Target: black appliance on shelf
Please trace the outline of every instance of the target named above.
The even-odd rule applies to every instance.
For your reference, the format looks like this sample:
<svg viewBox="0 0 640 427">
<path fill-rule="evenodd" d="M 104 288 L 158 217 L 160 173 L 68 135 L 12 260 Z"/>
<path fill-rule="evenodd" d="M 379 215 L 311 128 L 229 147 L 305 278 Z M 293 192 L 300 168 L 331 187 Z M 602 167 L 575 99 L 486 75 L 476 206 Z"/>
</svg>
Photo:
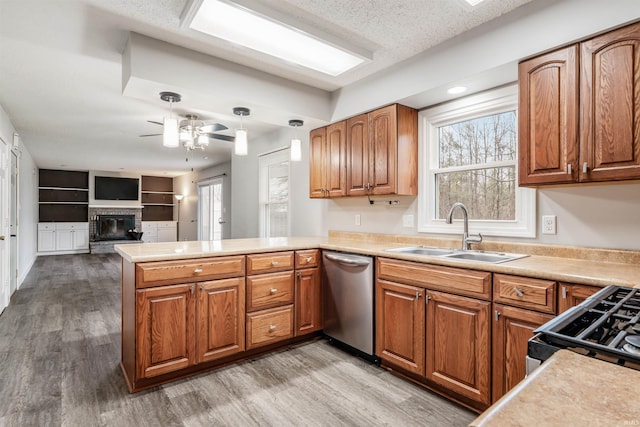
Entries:
<svg viewBox="0 0 640 427">
<path fill-rule="evenodd" d="M 593 357 L 635 369 L 640 370 L 640 289 L 615 286 L 607 286 L 578 305 L 561 314 L 535 330 L 535 335 L 528 341 L 527 374 L 557 351 L 561 349 L 568 349 L 589 357 Z"/>
</svg>

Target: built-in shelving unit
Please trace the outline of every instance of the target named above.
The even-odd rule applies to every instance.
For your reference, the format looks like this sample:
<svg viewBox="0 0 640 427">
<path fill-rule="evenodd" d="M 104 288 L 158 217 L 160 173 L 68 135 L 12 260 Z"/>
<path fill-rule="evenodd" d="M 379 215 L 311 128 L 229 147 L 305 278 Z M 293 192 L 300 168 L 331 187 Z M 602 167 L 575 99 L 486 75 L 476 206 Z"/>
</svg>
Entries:
<svg viewBox="0 0 640 427">
<path fill-rule="evenodd" d="M 39 169 L 39 222 L 88 222 L 89 189 L 88 172 L 84 171 L 75 171 Z"/>
<path fill-rule="evenodd" d="M 142 212 L 142 221 L 173 221 L 174 194 L 173 189 L 173 178 L 169 177 L 142 176 L 141 181 L 141 202 L 144 208 Z"/>
</svg>

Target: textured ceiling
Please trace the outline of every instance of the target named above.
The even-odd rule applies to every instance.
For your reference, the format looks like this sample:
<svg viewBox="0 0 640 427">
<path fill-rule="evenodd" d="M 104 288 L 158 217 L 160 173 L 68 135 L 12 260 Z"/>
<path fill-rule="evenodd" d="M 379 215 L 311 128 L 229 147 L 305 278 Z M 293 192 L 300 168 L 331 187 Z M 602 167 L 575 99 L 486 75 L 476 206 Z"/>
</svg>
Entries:
<svg viewBox="0 0 640 427">
<path fill-rule="evenodd" d="M 527 3 L 532 0 L 488 0 L 473 9 L 460 0 L 296 0 L 260 1 L 262 5 L 293 17 L 299 21 L 374 52 L 373 61 L 335 78 L 283 63 L 229 43 L 212 39 L 180 27 L 180 17 L 187 2 L 182 0 L 0 0 L 0 102 L 23 141 L 40 167 L 178 174 L 229 160 L 230 144 L 213 142 L 206 152 L 193 152 L 185 162 L 185 152 L 162 148 L 159 138 L 138 138 L 140 134 L 153 133 L 159 129 L 146 120 L 159 120 L 166 112 L 166 107 L 154 92 L 144 99 L 123 96 L 122 53 L 131 31 L 317 88 L 330 91 L 343 87 L 401 62 L 438 44 Z M 234 103 L 213 110 L 201 109 L 194 111 L 203 117 L 223 123 L 233 130 L 239 121 L 230 113 Z M 277 128 L 273 123 L 256 115 L 245 121 L 253 138 Z M 193 109 L 193 105 L 178 105 L 184 113 Z M 273 98 L 274 109 L 280 100 Z"/>
</svg>

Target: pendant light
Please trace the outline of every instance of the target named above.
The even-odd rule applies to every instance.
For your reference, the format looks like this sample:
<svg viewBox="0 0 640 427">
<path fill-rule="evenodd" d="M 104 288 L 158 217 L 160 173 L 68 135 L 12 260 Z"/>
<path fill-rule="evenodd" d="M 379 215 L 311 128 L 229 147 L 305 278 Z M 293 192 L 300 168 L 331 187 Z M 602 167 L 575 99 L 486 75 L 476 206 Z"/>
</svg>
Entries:
<svg viewBox="0 0 640 427">
<path fill-rule="evenodd" d="M 301 146 L 301 141 L 298 136 L 297 132 L 297 128 L 302 126 L 305 123 L 301 120 L 292 119 L 294 120 L 289 120 L 289 126 L 296 128 L 296 131 L 294 137 L 291 141 L 290 152 L 290 157 L 291 161 L 295 161 L 296 162 L 301 161 L 302 157 Z"/>
<path fill-rule="evenodd" d="M 161 92 L 160 95 L 161 100 L 170 103 L 170 112 L 169 117 L 164 117 L 163 130 L 163 146 L 170 148 L 174 148 L 179 147 L 179 138 L 178 119 L 172 117 L 172 103 L 181 101 L 181 95 L 173 92 Z"/>
<path fill-rule="evenodd" d="M 247 131 L 243 127 L 243 122 L 242 120 L 243 116 L 249 116 L 250 112 L 249 108 L 243 107 L 233 107 L 233 113 L 240 116 L 240 128 L 236 130 L 235 134 L 234 153 L 240 156 L 246 156 L 248 153 L 248 148 Z"/>
</svg>

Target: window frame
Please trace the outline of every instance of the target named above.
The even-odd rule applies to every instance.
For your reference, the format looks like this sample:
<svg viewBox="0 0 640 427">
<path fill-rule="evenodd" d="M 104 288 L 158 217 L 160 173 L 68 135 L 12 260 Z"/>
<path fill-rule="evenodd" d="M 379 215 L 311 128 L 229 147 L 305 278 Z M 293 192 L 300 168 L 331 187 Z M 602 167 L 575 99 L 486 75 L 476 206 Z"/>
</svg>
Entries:
<svg viewBox="0 0 640 427">
<path fill-rule="evenodd" d="M 286 236 L 277 236 L 280 237 L 287 237 L 291 235 L 291 170 L 290 151 L 289 146 L 258 155 L 258 163 L 259 189 L 258 193 L 259 201 L 259 229 L 260 237 L 265 238 L 269 238 L 270 225 L 267 217 L 268 207 L 273 203 L 268 200 L 269 193 L 268 170 L 270 165 L 284 162 L 288 162 L 288 187 L 287 210 L 287 232 Z M 278 204 L 284 202 L 277 202 Z"/>
<path fill-rule="evenodd" d="M 418 205 L 418 232 L 427 233 L 458 234 L 462 233 L 462 220 L 454 220 L 454 224 L 446 224 L 445 219 L 436 219 L 436 173 L 442 171 L 438 164 L 438 145 L 432 141 L 437 141 L 439 127 L 507 111 L 516 111 L 516 127 L 518 123 L 518 97 L 517 84 L 477 94 L 469 96 L 420 111 L 418 115 L 419 127 L 419 182 Z M 518 146 L 516 142 L 516 153 L 514 161 L 499 161 L 492 163 L 490 167 L 510 166 L 515 163 L 516 188 L 515 193 L 515 220 L 469 220 L 470 228 L 473 233 L 480 233 L 489 236 L 536 238 L 536 190 L 532 188 L 519 187 L 517 183 L 518 171 Z M 484 169 L 487 167 L 476 167 L 472 168 L 464 167 L 447 168 L 447 171 Z"/>
</svg>

